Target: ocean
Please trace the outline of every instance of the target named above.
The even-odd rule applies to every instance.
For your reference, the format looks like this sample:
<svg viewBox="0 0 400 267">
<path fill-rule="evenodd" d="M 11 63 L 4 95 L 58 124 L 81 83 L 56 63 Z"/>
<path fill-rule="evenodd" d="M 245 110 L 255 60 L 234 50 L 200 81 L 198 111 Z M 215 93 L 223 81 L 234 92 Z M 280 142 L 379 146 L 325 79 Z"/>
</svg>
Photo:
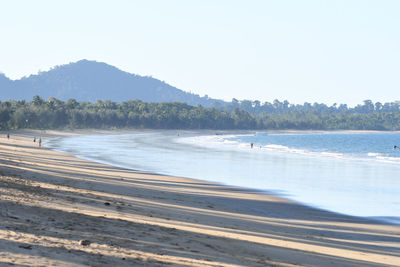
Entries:
<svg viewBox="0 0 400 267">
<path fill-rule="evenodd" d="M 69 152 L 81 158 L 135 170 L 147 171 L 162 174 L 206 180 L 223 184 L 271 192 L 309 206 L 344 214 L 370 218 L 400 224 L 400 150 L 393 148 L 400 145 L 400 133 L 388 132 L 261 132 L 169 131 L 145 131 L 131 133 L 62 137 L 47 141 L 46 146 L 59 151 Z"/>
</svg>

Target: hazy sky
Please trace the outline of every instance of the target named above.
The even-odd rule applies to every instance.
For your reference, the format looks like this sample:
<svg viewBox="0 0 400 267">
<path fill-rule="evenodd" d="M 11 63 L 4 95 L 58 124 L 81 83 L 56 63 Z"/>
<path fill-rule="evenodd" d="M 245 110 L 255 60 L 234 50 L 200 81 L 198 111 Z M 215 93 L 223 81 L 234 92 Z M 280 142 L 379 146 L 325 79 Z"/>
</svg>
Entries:
<svg viewBox="0 0 400 267">
<path fill-rule="evenodd" d="M 284 0 L 268 1 L 199 0 L 87 1 L 40 1 L 0 0 L 0 70 L 13 80 L 58 65 L 85 59 L 102 61 L 128 72 L 155 77 L 183 90 L 226 100 L 234 98 L 269 101 L 286 99 L 293 103 L 314 102 L 358 104 L 367 99 L 381 102 L 400 100 L 400 1 L 353 1 L 349 0 L 315 1 Z"/>
</svg>

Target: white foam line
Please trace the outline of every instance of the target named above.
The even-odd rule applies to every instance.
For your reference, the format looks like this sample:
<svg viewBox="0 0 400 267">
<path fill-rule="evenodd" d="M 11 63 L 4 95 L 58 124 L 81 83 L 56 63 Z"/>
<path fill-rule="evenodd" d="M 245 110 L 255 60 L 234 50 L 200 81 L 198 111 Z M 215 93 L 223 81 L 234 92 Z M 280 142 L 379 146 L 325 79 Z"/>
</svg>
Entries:
<svg viewBox="0 0 400 267">
<path fill-rule="evenodd" d="M 277 144 L 267 144 L 269 145 L 259 146 L 255 145 L 253 149 L 260 151 L 265 151 L 279 153 L 289 153 L 308 156 L 317 157 L 335 158 L 344 160 L 367 161 L 396 164 L 400 164 L 400 158 L 392 157 L 380 153 L 376 153 L 370 152 L 365 154 L 365 157 L 359 156 L 353 156 L 353 155 L 327 151 L 321 152 L 316 152 L 305 149 L 298 149 L 285 146 Z M 245 135 L 241 134 L 239 135 L 211 135 L 188 137 L 181 138 L 177 139 L 177 141 L 190 144 L 199 145 L 204 147 L 217 148 L 237 149 L 244 150 L 251 150 L 250 144 L 232 140 L 227 140 L 230 139 L 245 136 L 252 136 L 250 135 Z"/>
</svg>

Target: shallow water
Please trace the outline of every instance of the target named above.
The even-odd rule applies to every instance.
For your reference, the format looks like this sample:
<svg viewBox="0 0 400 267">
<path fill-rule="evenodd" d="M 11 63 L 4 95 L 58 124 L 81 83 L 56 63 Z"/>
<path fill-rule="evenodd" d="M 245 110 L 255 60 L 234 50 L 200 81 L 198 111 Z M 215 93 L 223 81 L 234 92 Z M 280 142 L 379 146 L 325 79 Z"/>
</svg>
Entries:
<svg viewBox="0 0 400 267">
<path fill-rule="evenodd" d="M 396 133 L 258 133 L 216 135 L 210 132 L 200 132 L 153 131 L 131 134 L 64 137 L 51 140 L 46 144 L 54 149 L 72 153 L 80 157 L 125 168 L 148 171 L 164 174 L 202 179 L 237 186 L 277 192 L 286 197 L 315 207 L 350 215 L 379 218 L 388 221 L 399 223 L 400 205 L 400 151 L 394 150 L 393 145 L 400 141 L 400 134 Z M 254 149 L 250 148 L 250 142 L 254 143 Z"/>
</svg>

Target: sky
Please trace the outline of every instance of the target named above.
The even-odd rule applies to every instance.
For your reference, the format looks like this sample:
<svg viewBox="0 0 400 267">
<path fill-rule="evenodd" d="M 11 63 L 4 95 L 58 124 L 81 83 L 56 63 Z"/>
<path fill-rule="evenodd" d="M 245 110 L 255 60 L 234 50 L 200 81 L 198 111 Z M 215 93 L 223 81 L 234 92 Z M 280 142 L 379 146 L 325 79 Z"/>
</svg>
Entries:
<svg viewBox="0 0 400 267">
<path fill-rule="evenodd" d="M 128 72 L 157 78 L 185 91 L 229 101 L 233 98 L 273 102 L 274 98 L 300 104 L 305 102 L 358 104 L 367 99 L 374 101 L 389 102 L 400 100 L 400 1 L 337 0 L 333 1 L 289 0 L 241 0 L 149 0 L 143 1 L 125 0 L 102 1 L 48 0 L 0 0 L 0 71 L 10 78 L 15 79 L 49 69 L 54 66 L 86 59 L 108 63 Z"/>
</svg>

